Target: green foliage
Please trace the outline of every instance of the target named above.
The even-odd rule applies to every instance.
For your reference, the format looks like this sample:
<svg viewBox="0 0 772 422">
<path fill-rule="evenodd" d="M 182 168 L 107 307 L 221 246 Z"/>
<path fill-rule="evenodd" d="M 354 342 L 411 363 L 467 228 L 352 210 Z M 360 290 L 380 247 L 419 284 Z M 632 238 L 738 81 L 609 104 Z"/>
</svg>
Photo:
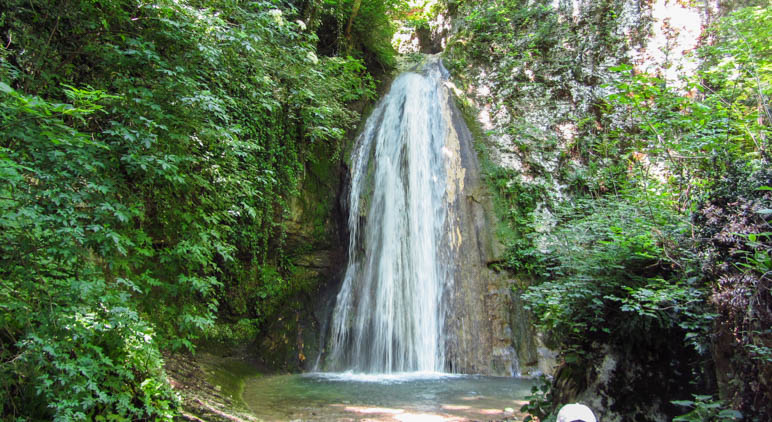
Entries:
<svg viewBox="0 0 772 422">
<path fill-rule="evenodd" d="M 506 54 L 513 54 L 525 58 L 542 57 L 547 50 L 554 46 L 558 32 L 554 30 L 558 24 L 556 15 L 550 5 L 537 3 L 531 4 L 518 0 L 509 0 L 485 7 L 475 8 L 465 19 L 470 26 L 471 32 L 475 35 L 474 44 L 488 44 L 492 43 L 507 46 Z M 502 59 L 496 55 L 503 53 L 491 49 L 494 55 L 485 55 L 487 49 L 471 47 L 471 51 L 480 54 L 472 58 L 479 59 L 491 60 Z M 512 34 L 524 34 L 524 37 L 513 37 Z M 514 48 L 509 43 L 517 43 L 518 48 Z"/>
<path fill-rule="evenodd" d="M 683 415 L 674 418 L 673 422 L 728 422 L 737 421 L 742 419 L 742 414 L 738 411 L 726 408 L 723 402 L 713 400 L 712 396 L 700 395 L 694 395 L 694 400 L 679 400 L 671 402 L 676 405 L 692 409 L 691 411 Z"/>
<path fill-rule="evenodd" d="M 319 48 L 321 53 L 327 55 L 334 55 L 342 53 L 350 54 L 365 61 L 372 68 L 379 67 L 383 70 L 393 68 L 396 63 L 396 53 L 391 44 L 391 39 L 395 31 L 391 18 L 404 9 L 404 1 L 398 0 L 327 0 L 313 1 L 315 13 L 321 26 Z"/>
<path fill-rule="evenodd" d="M 542 233 L 549 230 L 551 216 L 560 205 L 562 185 L 568 186 L 571 191 L 601 195 L 617 189 L 618 180 L 625 177 L 626 163 L 616 160 L 624 154 L 622 142 L 596 130 L 599 125 L 593 110 L 596 106 L 577 96 L 577 84 L 590 90 L 599 77 L 585 73 L 625 43 L 619 40 L 603 40 L 612 34 L 616 18 L 614 1 L 593 2 L 581 16 L 593 16 L 592 22 L 573 22 L 570 10 L 553 2 L 529 2 L 513 0 L 492 2 L 455 2 L 467 25 L 448 43 L 446 54 L 448 66 L 462 81 L 469 80 L 482 65 L 491 93 L 476 99 L 489 105 L 492 118 L 510 119 L 495 135 L 511 145 L 503 153 L 514 156 L 519 171 L 502 174 L 496 170 L 487 171 L 493 189 L 503 197 L 498 208 L 507 228 L 502 239 L 507 247 L 505 266 L 512 270 L 540 276 L 544 275 L 545 257 L 540 251 Z M 572 126 L 575 121 L 577 130 L 570 143 L 557 137 L 559 123 Z"/>
<path fill-rule="evenodd" d="M 713 373 L 701 361 L 715 345 L 708 334 L 726 337 L 736 358 L 731 365 L 734 386 L 721 385 L 729 393 L 732 407 L 761 420 L 769 419 L 768 398 L 770 370 L 769 294 L 769 264 L 769 197 L 752 190 L 769 184 L 770 92 L 770 8 L 744 6 L 716 21 L 706 34 L 705 43 L 695 54 L 701 60 L 698 72 L 675 82 L 634 69 L 626 54 L 646 42 L 648 4 L 641 2 L 639 29 L 622 32 L 618 1 L 591 2 L 576 16 L 563 3 L 514 1 L 446 2 L 466 20 L 448 46 L 448 67 L 464 82 L 485 81 L 490 93 L 477 98 L 490 112 L 491 119 L 505 126 L 496 134 L 500 151 L 518 166 L 518 172 L 487 168 L 486 175 L 498 199 L 497 207 L 504 224 L 502 239 L 508 248 L 501 267 L 527 274 L 534 285 L 522 294 L 541 326 L 559 345 L 574 387 L 582 390 L 607 347 L 636 360 L 656 377 L 655 365 L 668 366 L 661 371 L 690 373 L 691 388 L 668 376 L 650 397 L 682 395 L 710 388 Z M 631 386 L 639 397 L 650 393 L 644 384 Z M 555 132 L 562 133 L 560 142 L 553 141 Z M 626 408 L 620 399 L 619 412 Z"/>
<path fill-rule="evenodd" d="M 101 309 L 69 308 L 57 315 L 43 314 L 32 323 L 38 327 L 19 343 L 20 354 L 11 371 L 31 374 L 30 382 L 22 387 L 22 399 L 46 402 L 54 420 L 64 421 L 89 419 L 110 420 L 149 419 L 171 421 L 179 404 L 171 391 L 162 371 L 160 354 L 153 341 L 153 331 L 132 311 L 117 299 L 115 304 L 102 303 Z M 21 409 L 27 405 L 23 402 L 15 403 L 12 397 L 12 402 Z M 56 324 L 49 323 L 56 317 Z"/>
<path fill-rule="evenodd" d="M 539 384 L 532 386 L 531 393 L 524 398 L 529 402 L 521 407 L 520 411 L 528 414 L 523 420 L 523 422 L 541 421 L 546 422 L 550 421 L 548 417 L 554 410 L 553 398 L 551 390 L 552 386 L 551 381 L 546 377 L 542 375 L 539 379 Z"/>
<path fill-rule="evenodd" d="M 555 339 L 567 346 L 581 346 L 590 332 L 594 339 L 605 339 L 612 342 L 627 342 L 630 337 L 654 328 L 681 327 L 690 339 L 705 339 L 701 336 L 708 327 L 711 317 L 705 310 L 705 295 L 698 285 L 692 257 L 678 242 L 688 228 L 686 222 L 669 208 L 667 203 L 642 196 L 640 191 L 630 191 L 623 197 L 580 200 L 560 215 L 561 223 L 550 235 L 545 245 L 550 263 L 547 267 L 548 280 L 530 288 L 523 296 L 543 328 L 555 334 Z M 694 343 L 702 350 L 707 345 Z"/>
<path fill-rule="evenodd" d="M 652 325 L 682 328 L 691 341 L 706 329 L 714 315 L 700 309 L 706 302 L 705 282 L 699 276 L 688 222 L 697 202 L 710 193 L 713 186 L 739 160 L 758 160 L 766 156 L 768 133 L 768 46 L 764 41 L 769 30 L 769 10 L 747 7 L 722 20 L 713 31 L 717 42 L 699 52 L 707 64 L 697 78 L 685 82 L 692 96 L 654 76 L 634 72 L 631 65 L 619 65 L 610 69 L 623 77 L 596 111 L 626 117 L 634 126 L 633 130 L 623 124 L 596 132 L 592 126 L 606 127 L 605 117 L 588 117 L 579 122 L 580 137 L 571 154 L 578 154 L 584 164 L 560 175 L 577 194 L 590 193 L 591 197 L 553 205 L 539 184 L 523 183 L 516 173 L 497 170 L 488 171 L 492 187 L 504 198 L 501 214 L 516 234 L 509 243 L 507 268 L 541 276 L 545 281 L 525 295 L 543 326 L 567 342 L 587 331 L 609 336 L 613 328 L 619 339 Z M 517 89 L 543 84 L 547 93 L 559 92 L 560 86 L 551 86 L 570 66 L 556 62 L 561 56 L 551 52 L 568 24 L 558 22 L 558 14 L 545 4 L 512 1 L 468 6 L 467 29 L 450 53 L 457 70 L 469 62 L 496 63 L 500 94 L 517 96 Z M 532 137 L 529 128 L 515 121 L 509 131 L 521 158 L 529 155 L 530 148 L 546 149 L 543 144 L 521 140 Z M 558 214 L 558 222 L 548 237 L 533 231 L 536 209 L 542 204 Z M 591 31 L 614 38 L 612 23 L 599 23 Z M 533 76 L 529 80 L 524 68 L 548 69 L 552 78 Z M 748 256 L 745 265 L 765 265 L 767 256 Z M 594 7 L 615 20 L 616 16 L 607 1 Z M 528 168 L 532 174 L 541 175 L 543 170 Z M 516 106 L 508 106 L 511 114 L 519 114 Z M 600 44 L 614 46 L 610 38 Z"/>
<path fill-rule="evenodd" d="M 487 182 L 495 193 L 495 200 L 499 215 L 503 216 L 504 226 L 499 231 L 499 236 L 506 248 L 506 259 L 502 263 L 504 267 L 512 271 L 535 275 L 543 272 L 542 256 L 534 244 L 534 240 L 537 235 L 533 214 L 539 201 L 544 195 L 544 190 L 540 186 L 519 181 L 513 171 L 505 170 L 488 164 L 488 170 L 485 175 Z"/>
<path fill-rule="evenodd" d="M 772 17 L 768 8 L 749 7 L 738 10 L 718 22 L 709 34 L 716 38 L 715 42 L 700 49 L 698 53 L 704 64 L 697 76 L 683 80 L 685 88 L 671 87 L 663 79 L 646 74 L 634 73 L 630 65 L 621 65 L 611 69 L 627 76 L 616 86 L 618 93 L 608 97 L 609 103 L 616 109 L 627 110 L 638 125 L 638 133 L 629 144 L 631 149 L 660 161 L 668 170 L 670 184 L 680 193 L 682 206 L 687 207 L 698 193 L 703 193 L 738 161 L 768 160 L 771 115 L 769 101 L 772 90 L 769 62 L 772 58 L 772 52 L 765 40 L 769 35 Z M 684 88 L 691 94 L 684 95 Z"/>
<path fill-rule="evenodd" d="M 138 288 L 134 280 L 115 275 L 106 277 L 113 268 L 118 274 L 131 264 L 126 252 L 134 247 L 128 233 L 119 231 L 120 221 L 135 212 L 108 195 L 111 185 L 96 177 L 100 169 L 99 159 L 109 148 L 76 128 L 86 126 L 104 110 L 100 102 L 116 99 L 99 91 L 67 88 L 65 92 L 72 103 L 52 103 L 37 97 L 23 95 L 4 83 L 0 83 L 4 95 L 0 104 L 5 139 L 10 141 L 4 149 L 2 169 L 9 183 L 4 185 L 0 205 L 1 214 L 0 307 L 3 316 L 0 320 L 2 349 L 0 353 L 0 399 L 4 416 L 47 416 L 62 421 L 106 418 L 116 420 L 147 419 L 170 420 L 178 404 L 161 369 L 161 358 L 152 328 L 135 310 L 129 293 Z"/>
<path fill-rule="evenodd" d="M 449 70 L 462 78 L 475 73 L 480 66 L 491 66 L 497 70 L 489 75 L 494 78 L 492 94 L 496 100 L 506 105 L 512 116 L 520 116 L 527 111 L 525 98 L 529 98 L 541 91 L 556 88 L 554 78 L 547 79 L 542 76 L 547 72 L 565 72 L 570 63 L 554 53 L 567 29 L 566 23 L 558 21 L 558 16 L 550 2 L 528 2 L 517 0 L 508 0 L 499 2 L 464 2 L 461 6 L 465 24 L 457 35 L 449 41 L 445 54 L 445 62 Z"/>
<path fill-rule="evenodd" d="M 203 336 L 203 341 L 206 346 L 221 346 L 230 347 L 237 345 L 249 344 L 255 340 L 261 332 L 262 320 L 258 319 L 241 318 L 237 321 L 232 323 L 221 321 L 206 331 Z"/>
<path fill-rule="evenodd" d="M 717 22 L 707 33 L 712 42 L 697 51 L 702 63 L 697 75 L 683 80 L 683 88 L 673 87 L 660 78 L 633 72 L 629 65 L 615 68 L 625 76 L 617 86 L 619 93 L 608 98 L 614 109 L 626 110 L 636 124 L 636 130 L 624 137 L 634 160 L 650 169 L 663 168 L 665 186 L 673 193 L 671 208 L 694 220 L 700 241 L 693 248 L 700 252 L 701 278 L 698 285 L 715 307 L 716 338 L 735 337 L 733 346 L 722 344 L 716 347 L 728 349 L 736 356 L 730 361 L 717 364 L 730 366 L 734 377 L 743 380 L 722 386 L 733 407 L 750 417 L 770 418 L 770 409 L 755 391 L 769 391 L 768 375 L 772 369 L 766 358 L 772 338 L 766 329 L 772 320 L 766 294 L 769 284 L 769 224 L 765 212 L 771 205 L 762 187 L 770 184 L 769 168 L 770 107 L 769 98 L 772 93 L 771 50 L 765 40 L 772 30 L 772 15 L 766 7 L 745 7 L 732 13 Z"/>
<path fill-rule="evenodd" d="M 254 333 L 267 315 L 299 288 L 284 281 L 293 270 L 284 259 L 282 219 L 309 160 L 332 159 L 312 156 L 312 146 L 327 143 L 330 151 L 339 151 L 345 134 L 359 118 L 348 106 L 354 101 L 372 99 L 375 86 L 362 61 L 346 56 L 319 57 L 316 53 L 317 35 L 295 21 L 295 10 L 278 8 L 278 2 L 161 1 L 150 4 L 132 1 L 1 0 L 0 95 L 0 351 L 0 412 L 3 418 L 74 420 L 104 419 L 127 420 L 170 419 L 178 406 L 162 372 L 159 349 L 192 349 L 201 333 L 212 328 L 218 314 L 246 318 L 238 333 Z M 239 307 L 228 307 L 221 302 L 245 285 L 253 295 Z"/>
<path fill-rule="evenodd" d="M 717 22 L 709 34 L 716 40 L 699 51 L 700 58 L 705 61 L 704 71 L 699 75 L 704 79 L 700 86 L 713 108 L 724 107 L 727 129 L 731 134 L 727 139 L 743 147 L 755 157 L 760 154 L 769 160 L 769 139 L 772 116 L 770 109 L 770 97 L 772 93 L 772 71 L 769 66 L 772 59 L 772 49 L 766 41 L 772 34 L 772 11 L 767 7 L 758 6 L 739 9 Z"/>
<path fill-rule="evenodd" d="M 758 391 L 769 391 L 769 375 L 772 371 L 770 348 L 772 344 L 772 316 L 769 291 L 772 280 L 769 271 L 769 256 L 772 249 L 769 232 L 769 217 L 764 211 L 772 206 L 772 196 L 766 188 L 772 181 L 772 175 L 768 168 L 755 169 L 751 166 L 736 166 L 714 188 L 709 200 L 701 204 L 694 218 L 699 230 L 702 270 L 711 282 L 712 300 L 717 310 L 717 348 L 733 358 L 723 362 L 740 382 L 730 380 L 723 395 L 733 408 L 741 410 L 748 419 L 766 420 L 770 414 L 769 401 L 759 395 Z"/>
</svg>

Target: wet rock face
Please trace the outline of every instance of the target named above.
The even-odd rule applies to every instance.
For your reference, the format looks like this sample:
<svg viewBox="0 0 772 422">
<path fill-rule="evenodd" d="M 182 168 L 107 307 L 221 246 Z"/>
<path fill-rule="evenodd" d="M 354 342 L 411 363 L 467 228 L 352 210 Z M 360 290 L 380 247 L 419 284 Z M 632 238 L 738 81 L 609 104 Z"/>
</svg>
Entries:
<svg viewBox="0 0 772 422">
<path fill-rule="evenodd" d="M 323 145 L 317 155 L 321 158 L 307 165 L 304 177 L 299 188 L 300 192 L 289 204 L 289 212 L 284 222 L 286 238 L 284 247 L 293 269 L 286 282 L 298 287 L 295 295 L 287 299 L 284 305 L 262 331 L 256 343 L 255 352 L 266 367 L 276 371 L 295 371 L 312 370 L 323 347 L 324 331 L 339 284 L 346 254 L 345 246 L 346 228 L 341 191 L 345 186 L 345 163 L 341 160 L 331 160 L 332 152 L 324 150 Z"/>
<path fill-rule="evenodd" d="M 448 131 L 447 147 L 451 152 L 451 161 L 448 166 L 449 214 L 454 264 L 454 285 L 448 293 L 449 312 L 447 320 L 448 344 L 448 366 L 454 372 L 512 376 L 538 368 L 539 359 L 536 336 L 527 315 L 511 289 L 512 280 L 507 274 L 495 272 L 487 266 L 500 258 L 502 248 L 494 233 L 496 224 L 491 197 L 483 183 L 479 162 L 473 147 L 472 136 L 450 93 L 446 89 L 444 106 L 452 124 Z"/>
<path fill-rule="evenodd" d="M 706 391 L 706 385 L 695 385 L 692 362 L 697 360 L 696 350 L 679 342 L 683 335 L 676 329 L 661 328 L 654 332 L 658 339 L 655 343 L 633 339 L 625 346 L 594 343 L 586 348 L 593 351 L 572 363 L 563 363 L 555 374 L 552 388 L 554 406 L 574 402 L 586 404 L 603 422 L 625 422 L 631 420 L 643 422 L 667 422 L 681 410 L 669 401 L 674 397 L 690 397 L 700 391 Z"/>
</svg>

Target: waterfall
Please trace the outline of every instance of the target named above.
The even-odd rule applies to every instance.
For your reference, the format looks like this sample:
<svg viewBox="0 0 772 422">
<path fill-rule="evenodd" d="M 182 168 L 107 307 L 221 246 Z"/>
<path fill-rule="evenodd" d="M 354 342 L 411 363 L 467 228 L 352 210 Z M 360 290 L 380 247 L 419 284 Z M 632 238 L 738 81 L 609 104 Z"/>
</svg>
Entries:
<svg viewBox="0 0 772 422">
<path fill-rule="evenodd" d="M 405 72 L 395 79 L 388 94 L 377 105 L 356 142 L 352 157 L 348 223 L 349 235 L 349 256 L 345 275 L 332 317 L 329 351 L 326 361 L 326 369 L 371 373 L 422 371 L 441 372 L 445 370 L 445 311 L 443 298 L 452 282 L 452 257 L 449 236 L 448 196 L 453 194 L 447 186 L 448 156 L 453 153 L 445 145 L 449 123 L 444 105 L 448 100 L 441 84 L 448 75 L 438 59 L 431 59 L 420 72 Z"/>
</svg>

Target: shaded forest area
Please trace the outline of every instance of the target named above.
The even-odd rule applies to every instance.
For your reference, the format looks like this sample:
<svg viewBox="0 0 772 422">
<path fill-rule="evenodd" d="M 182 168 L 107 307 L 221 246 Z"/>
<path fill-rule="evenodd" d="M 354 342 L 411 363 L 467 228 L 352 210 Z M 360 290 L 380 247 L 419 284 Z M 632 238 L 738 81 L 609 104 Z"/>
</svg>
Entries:
<svg viewBox="0 0 772 422">
<path fill-rule="evenodd" d="M 394 61 L 388 13 L 396 11 L 397 2 L 367 1 L 194 1 L 76 0 L 29 1 L 3 0 L 0 4 L 0 176 L 0 412 L 5 420 L 170 420 L 179 404 L 163 373 L 160 351 L 189 350 L 216 328 L 215 322 L 240 321 L 234 337 L 253 336 L 287 298 L 308 287 L 286 281 L 293 268 L 285 252 L 282 219 L 308 164 L 339 158 L 343 139 L 360 118 L 350 104 L 374 98 L 375 81 L 366 68 L 388 68 Z"/>
</svg>

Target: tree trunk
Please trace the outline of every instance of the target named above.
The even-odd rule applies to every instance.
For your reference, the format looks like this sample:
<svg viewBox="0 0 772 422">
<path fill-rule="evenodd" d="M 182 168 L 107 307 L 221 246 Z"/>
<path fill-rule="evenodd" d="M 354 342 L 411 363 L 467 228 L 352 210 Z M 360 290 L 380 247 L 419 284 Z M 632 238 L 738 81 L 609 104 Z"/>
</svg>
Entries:
<svg viewBox="0 0 772 422">
<path fill-rule="evenodd" d="M 348 44 L 350 44 L 351 38 L 351 31 L 353 22 L 357 15 L 361 5 L 361 0 L 354 0 L 352 11 L 346 28 L 345 35 Z"/>
</svg>

